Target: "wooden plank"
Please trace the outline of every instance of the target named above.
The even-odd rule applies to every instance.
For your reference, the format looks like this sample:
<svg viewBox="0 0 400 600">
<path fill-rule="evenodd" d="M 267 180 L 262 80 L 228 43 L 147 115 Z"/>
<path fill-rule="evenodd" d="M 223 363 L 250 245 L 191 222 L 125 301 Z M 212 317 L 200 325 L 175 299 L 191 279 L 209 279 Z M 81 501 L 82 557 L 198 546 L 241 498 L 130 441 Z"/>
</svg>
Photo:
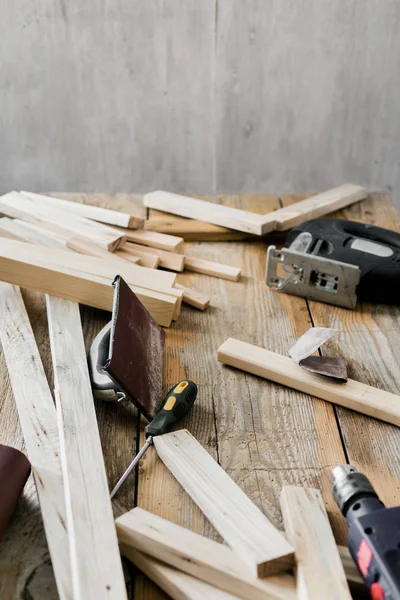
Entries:
<svg viewBox="0 0 400 600">
<path fill-rule="evenodd" d="M 107 264 L 103 259 L 104 255 L 96 257 L 87 255 L 81 255 L 61 249 L 54 249 L 50 254 L 46 248 L 17 241 L 9 243 L 4 241 L 0 246 L 1 252 L 12 250 L 15 258 L 20 257 L 23 259 L 27 258 L 34 259 L 41 261 L 51 262 L 58 266 L 69 268 L 112 280 L 118 273 L 130 284 L 147 289 L 153 289 L 157 291 L 168 293 L 174 284 L 176 279 L 176 275 L 172 273 L 160 272 L 135 265 L 118 259 L 118 263 L 114 257 L 114 253 L 107 253 L 111 260 Z"/>
<path fill-rule="evenodd" d="M 69 237 L 79 235 L 93 240 L 107 250 L 112 251 L 124 244 L 126 240 L 124 236 L 111 228 L 77 215 L 73 215 L 57 209 L 50 210 L 42 206 L 38 206 L 29 198 L 15 192 L 11 192 L 0 197 L 0 212 L 10 217 L 19 219 L 39 225 L 63 236 Z"/>
<path fill-rule="evenodd" d="M 261 235 L 273 230 L 272 224 L 264 227 L 265 218 L 263 216 L 238 209 L 215 204 L 213 203 L 159 190 L 144 195 L 143 200 L 145 207 L 155 209 L 185 217 L 201 220 L 217 225 L 257 235 Z"/>
<path fill-rule="evenodd" d="M 154 438 L 154 443 L 157 453 L 174 476 L 225 540 L 250 568 L 253 575 L 263 577 L 281 572 L 290 568 L 293 563 L 293 549 L 281 534 L 259 510 L 229 476 L 186 429 Z"/>
<path fill-rule="evenodd" d="M 31 192 L 21 191 L 20 193 L 30 198 L 39 202 L 46 202 L 51 206 L 59 207 L 59 208 L 105 224 L 135 229 L 143 228 L 144 224 L 144 218 L 126 213 L 77 202 L 72 202 L 68 200 L 59 198 L 53 196 L 37 194 Z"/>
<path fill-rule="evenodd" d="M 149 247 L 149 246 L 144 247 L 140 245 L 129 242 L 124 246 L 124 250 L 144 250 L 148 253 L 153 254 L 158 256 L 160 260 L 159 266 L 163 268 L 179 272 L 182 272 L 184 269 L 185 257 L 181 254 L 171 252 Z"/>
<path fill-rule="evenodd" d="M 182 218 L 160 212 L 154 210 L 150 210 L 150 215 L 145 223 L 144 228 L 149 231 L 153 231 L 182 237 L 186 241 L 238 241 L 254 237 L 248 234 L 194 219 Z"/>
<path fill-rule="evenodd" d="M 241 269 L 239 268 L 199 258 L 185 255 L 185 269 L 188 270 L 232 281 L 238 281 L 241 275 Z"/>
<path fill-rule="evenodd" d="M 287 230 L 307 220 L 321 217 L 330 213 L 341 209 L 361 200 L 365 199 L 368 193 L 366 189 L 358 185 L 350 184 L 344 184 L 337 187 L 315 195 L 295 203 L 294 205 L 286 206 L 271 214 L 271 219 L 274 218 L 274 229 L 279 230 Z"/>
<path fill-rule="evenodd" d="M 319 600 L 323 598 L 329 600 L 351 600 L 352 596 L 348 587 L 343 567 L 320 492 L 310 488 L 306 489 L 294 486 L 284 486 L 281 495 L 281 505 L 287 538 L 296 550 L 297 590 L 299 600 Z"/>
<path fill-rule="evenodd" d="M 150 579 L 160 587 L 168 596 L 174 600 L 237 600 L 237 595 L 236 597 L 178 570 L 168 566 L 161 562 L 149 557 L 127 545 L 121 544 L 120 549 L 122 554 L 126 557 Z"/>
<path fill-rule="evenodd" d="M 207 309 L 211 301 L 211 297 L 197 290 L 183 286 L 179 284 L 175 284 L 176 288 L 183 291 L 183 302 L 184 302 L 202 311 Z"/>
<path fill-rule="evenodd" d="M 133 230 L 113 227 L 113 229 L 117 230 L 127 241 L 171 252 L 181 252 L 183 245 L 183 238 L 150 231 L 140 230 Z"/>
<path fill-rule="evenodd" d="M 263 582 L 251 575 L 247 566 L 239 558 L 237 554 L 224 545 L 215 542 L 137 507 L 117 519 L 116 524 L 119 542 L 129 546 L 170 566 L 175 568 L 227 592 L 248 600 L 257 600 L 291 598 L 295 596 L 283 576 L 282 583 L 270 583 L 266 578 Z"/>
<path fill-rule="evenodd" d="M 104 464 L 92 393 L 78 303 L 48 295 L 46 301 L 55 384 L 55 392 L 65 497 L 66 517 L 71 559 L 71 573 L 75 598 L 111 598 L 119 600 L 127 597 Z"/>
<path fill-rule="evenodd" d="M 58 267 L 53 263 L 29 257 L 29 251 L 17 259 L 15 255 L 15 248 L 5 247 L 3 243 L 23 244 L 24 243 L 0 239 L 0 280 L 34 290 L 64 298 L 112 312 L 113 296 L 112 280 L 65 267 Z M 159 325 L 169 327 L 172 319 L 176 317 L 176 297 L 151 290 L 129 285 Z"/>
<path fill-rule="evenodd" d="M 66 248 L 66 241 L 61 237 L 36 225 L 17 219 L 13 219 L 6 217 L 2 217 L 0 220 L 0 228 L 11 233 L 14 233 L 17 239 L 28 242 L 54 248 Z M 102 250 L 98 245 L 97 247 Z"/>
<path fill-rule="evenodd" d="M 66 528 L 66 518 L 56 413 L 52 397 L 30 323 L 19 288 L 0 282 L 0 337 L 22 429 L 29 458 L 31 462 L 45 530 L 60 598 L 70 600 L 72 593 L 69 546 Z"/>
<path fill-rule="evenodd" d="M 220 347 L 217 354 L 218 360 L 223 363 L 275 382 L 364 414 L 400 426 L 400 396 L 350 379 L 345 384 L 335 383 L 328 379 L 317 375 L 303 369 L 290 358 L 229 337 Z"/>
<path fill-rule="evenodd" d="M 159 266 L 160 262 L 160 257 L 157 255 L 153 255 L 145 251 L 145 247 L 141 247 L 144 249 L 135 250 L 131 248 L 126 248 L 126 244 L 123 248 L 117 251 L 119 257 L 126 260 L 136 262 L 139 258 L 139 263 L 144 266 L 151 269 L 155 269 Z"/>
<path fill-rule="evenodd" d="M 126 267 L 126 264 L 122 263 L 120 258 L 118 255 L 119 250 L 112 252 L 108 252 L 96 244 L 84 238 L 73 237 L 66 240 L 65 244 L 67 248 L 84 255 L 97 257 L 107 261 L 109 263 L 114 265 L 119 268 Z M 138 264 L 140 259 L 132 257 L 131 262 Z"/>
</svg>

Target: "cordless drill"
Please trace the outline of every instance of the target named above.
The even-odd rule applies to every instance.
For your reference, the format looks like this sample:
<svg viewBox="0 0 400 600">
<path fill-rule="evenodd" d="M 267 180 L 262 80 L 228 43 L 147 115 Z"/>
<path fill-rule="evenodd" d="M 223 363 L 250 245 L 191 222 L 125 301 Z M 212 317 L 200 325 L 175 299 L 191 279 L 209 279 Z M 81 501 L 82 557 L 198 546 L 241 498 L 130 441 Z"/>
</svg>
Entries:
<svg viewBox="0 0 400 600">
<path fill-rule="evenodd" d="M 379 498 L 367 477 L 350 465 L 342 465 L 334 468 L 331 475 L 333 490 L 333 496 L 349 525 L 348 542 L 349 550 L 363 577 L 372 599 L 377 600 L 400 600 L 400 507 L 386 508 Z"/>
</svg>

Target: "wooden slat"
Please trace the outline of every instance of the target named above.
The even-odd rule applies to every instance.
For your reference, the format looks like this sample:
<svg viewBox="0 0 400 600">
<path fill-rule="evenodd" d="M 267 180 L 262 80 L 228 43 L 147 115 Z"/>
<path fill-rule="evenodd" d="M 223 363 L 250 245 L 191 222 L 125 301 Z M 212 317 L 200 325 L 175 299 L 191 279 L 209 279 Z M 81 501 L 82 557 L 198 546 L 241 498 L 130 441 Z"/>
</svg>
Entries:
<svg viewBox="0 0 400 600">
<path fill-rule="evenodd" d="M 142 228 L 144 224 L 144 218 L 126 213 L 77 202 L 72 202 L 68 200 L 46 195 L 37 194 L 31 192 L 21 191 L 22 194 L 38 202 L 47 202 L 51 206 L 59 207 L 59 208 L 105 224 L 137 229 Z"/>
<path fill-rule="evenodd" d="M 126 267 L 126 264 L 122 262 L 118 255 L 119 249 L 114 252 L 108 252 L 96 244 L 86 239 L 77 237 L 72 237 L 67 239 L 65 243 L 67 248 L 73 250 L 78 253 L 99 258 L 101 258 L 107 262 L 119 268 Z M 138 264 L 140 259 L 132 257 L 131 262 Z"/>
<path fill-rule="evenodd" d="M 161 562 L 149 557 L 125 544 L 121 544 L 120 549 L 122 554 L 126 557 L 164 591 L 168 596 L 174 600 L 237 600 L 237 596 L 234 596 L 178 570 L 168 566 Z"/>
<path fill-rule="evenodd" d="M 0 229 L 13 233 L 17 239 L 54 248 L 66 248 L 66 242 L 63 238 L 32 223 L 25 222 L 18 219 L 13 219 L 6 217 L 2 217 L 0 220 Z M 101 252 L 102 250 L 98 245 L 97 247 Z M 107 252 L 104 249 L 103 252 Z"/>
<path fill-rule="evenodd" d="M 183 286 L 179 284 L 175 284 L 176 288 L 183 291 L 183 302 L 184 302 L 202 311 L 207 309 L 211 301 L 211 297 L 197 290 Z"/>
<path fill-rule="evenodd" d="M 250 568 L 253 575 L 263 577 L 284 571 L 293 565 L 293 550 L 282 535 L 269 521 L 187 430 L 178 431 L 154 438 L 154 444 L 158 454 L 166 466 L 227 542 Z"/>
<path fill-rule="evenodd" d="M 160 212 L 154 210 L 150 210 L 150 216 L 146 221 L 144 226 L 146 230 L 151 231 L 183 237 L 184 241 L 238 241 L 252 237 L 252 235 L 194 219 L 182 218 Z"/>
<path fill-rule="evenodd" d="M 63 236 L 79 235 L 93 240 L 107 250 L 112 251 L 116 249 L 125 243 L 126 238 L 122 235 L 111 228 L 77 215 L 73 215 L 57 209 L 50 210 L 46 207 L 40 206 L 35 206 L 35 202 L 29 198 L 15 192 L 11 192 L 0 197 L 0 212 L 12 218 L 18 218 L 41 226 Z"/>
<path fill-rule="evenodd" d="M 281 505 L 287 538 L 294 547 L 296 552 L 297 598 L 301 600 L 351 600 L 351 595 L 347 583 L 345 574 L 321 495 L 319 491 L 311 488 L 306 489 L 294 486 L 284 486 L 281 495 Z"/>
<path fill-rule="evenodd" d="M 159 190 L 144 195 L 143 201 L 145 207 L 155 209 L 185 217 L 192 218 L 208 222 L 217 225 L 257 235 L 261 235 L 273 230 L 273 226 L 269 225 L 268 228 L 264 228 L 264 216 L 238 209 L 215 204 L 213 203 Z"/>
<path fill-rule="evenodd" d="M 127 244 L 121 249 L 117 251 L 117 256 L 125 260 L 136 262 L 139 260 L 139 264 L 146 267 L 151 269 L 155 269 L 159 266 L 160 262 L 160 257 L 157 255 L 153 255 L 145 251 L 145 247 L 142 246 L 143 250 L 135 250 L 131 248 L 127 248 Z"/>
<path fill-rule="evenodd" d="M 116 519 L 116 524 L 119 542 L 131 547 L 168 565 L 195 577 L 229 593 L 248 600 L 259 600 L 291 598 L 295 596 L 284 575 L 281 582 L 269 582 L 267 578 L 262 581 L 251 575 L 247 566 L 239 558 L 237 554 L 224 545 L 215 542 L 141 509 L 138 507 Z"/>
<path fill-rule="evenodd" d="M 137 250 L 144 251 L 144 250 L 148 253 L 156 255 L 160 260 L 160 267 L 178 272 L 182 272 L 184 269 L 185 257 L 181 254 L 171 252 L 159 249 L 149 247 L 149 246 L 144 247 L 138 244 L 136 244 L 129 242 L 124 246 L 124 250 L 130 250 L 135 251 Z"/>
<path fill-rule="evenodd" d="M 173 252 L 181 252 L 183 247 L 183 239 L 179 237 L 150 231 L 140 230 L 133 230 L 121 228 L 112 228 L 115 230 L 121 235 L 123 235 L 128 241 L 162 250 Z"/>
<path fill-rule="evenodd" d="M 241 274 L 241 269 L 236 267 L 215 262 L 209 260 L 205 260 L 200 258 L 186 255 L 185 258 L 185 269 L 188 270 L 232 281 L 238 281 Z"/>
<path fill-rule="evenodd" d="M 112 280 L 66 267 L 60 267 L 49 261 L 38 259 L 29 255 L 29 248 L 34 247 L 22 242 L 0 239 L 0 280 L 34 290 L 64 298 L 108 311 L 112 311 L 113 295 Z M 130 285 L 131 288 L 159 325 L 169 327 L 173 318 L 176 318 L 177 298 L 174 296 L 151 290 Z M 19 253 L 17 259 L 15 244 L 26 245 L 28 250 Z M 14 247 L 9 246 L 14 243 Z"/>
<path fill-rule="evenodd" d="M 0 337 L 22 429 L 29 458 L 31 462 L 41 509 L 47 539 L 60 598 L 70 600 L 72 596 L 71 570 L 69 548 L 66 526 L 66 519 L 56 411 L 30 323 L 19 288 L 0 282 Z"/>
<path fill-rule="evenodd" d="M 344 384 L 333 382 L 329 379 L 317 375 L 303 369 L 288 356 L 284 356 L 239 340 L 229 338 L 219 347 L 217 357 L 220 362 L 303 392 L 333 403 L 400 426 L 400 396 L 350 379 Z"/>
<path fill-rule="evenodd" d="M 55 384 L 55 393 L 60 441 L 61 461 L 63 472 L 67 527 L 71 560 L 71 573 L 75 598 L 113 598 L 117 600 L 126 598 L 126 591 L 105 470 L 88 369 L 78 303 L 47 295 L 46 301 Z"/>
<path fill-rule="evenodd" d="M 341 209 L 346 207 L 365 198 L 368 193 L 366 189 L 360 186 L 352 184 L 345 184 L 338 187 L 334 188 L 297 202 L 293 205 L 283 207 L 274 213 L 275 225 L 274 229 L 279 230 L 288 230 L 306 220 L 317 218 Z"/>
</svg>

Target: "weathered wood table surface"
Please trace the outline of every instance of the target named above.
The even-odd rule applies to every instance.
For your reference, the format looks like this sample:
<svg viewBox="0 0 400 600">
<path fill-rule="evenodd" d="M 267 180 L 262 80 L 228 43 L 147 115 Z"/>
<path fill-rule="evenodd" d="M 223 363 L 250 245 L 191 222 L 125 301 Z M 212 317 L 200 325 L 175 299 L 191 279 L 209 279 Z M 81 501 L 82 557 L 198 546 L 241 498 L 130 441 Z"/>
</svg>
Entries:
<svg viewBox="0 0 400 600">
<path fill-rule="evenodd" d="M 187 243 L 187 252 L 196 256 L 240 266 L 245 276 L 237 283 L 191 273 L 179 275 L 179 282 L 204 290 L 212 295 L 212 305 L 204 314 L 184 305 L 179 321 L 166 331 L 164 389 L 187 376 L 200 384 L 197 405 L 184 424 L 276 526 L 282 526 L 278 497 L 283 483 L 318 487 L 322 491 L 338 543 L 345 542 L 345 524 L 331 497 L 330 472 L 335 464 L 350 462 L 370 477 L 384 502 L 390 505 L 400 504 L 400 429 L 216 363 L 216 350 L 227 337 L 235 337 L 284 354 L 299 336 L 313 325 L 335 327 L 339 333 L 322 349 L 325 354 L 341 352 L 349 363 L 349 377 L 395 393 L 400 393 L 400 308 L 362 304 L 352 311 L 273 292 L 264 283 L 267 241 L 202 242 Z M 0 548 L 0 599 L 51 600 L 57 597 L 32 477 Z M 137 505 L 217 540 L 217 534 L 159 460 L 151 448 L 142 461 L 137 475 L 130 478 L 118 497 L 119 509 L 126 510 Z M 134 409 L 128 406 L 96 403 L 97 414 L 110 485 L 114 484 L 137 450 L 143 434 Z M 374 194 L 339 215 L 400 231 L 400 219 L 389 197 L 383 194 Z M 1 360 L 0 442 L 23 449 L 24 445 L 3 356 Z M 25 300 L 48 376 L 52 380 L 49 343 L 43 296 L 24 290 Z M 296 197 L 258 196 L 217 196 L 208 199 L 256 212 L 264 213 L 300 199 Z M 166 596 L 130 565 L 125 562 L 130 598 L 152 600 Z M 118 194 L 86 196 L 84 201 L 137 212 L 142 209 L 139 195 Z M 82 315 L 87 346 L 110 316 L 105 313 L 82 306 Z"/>
</svg>

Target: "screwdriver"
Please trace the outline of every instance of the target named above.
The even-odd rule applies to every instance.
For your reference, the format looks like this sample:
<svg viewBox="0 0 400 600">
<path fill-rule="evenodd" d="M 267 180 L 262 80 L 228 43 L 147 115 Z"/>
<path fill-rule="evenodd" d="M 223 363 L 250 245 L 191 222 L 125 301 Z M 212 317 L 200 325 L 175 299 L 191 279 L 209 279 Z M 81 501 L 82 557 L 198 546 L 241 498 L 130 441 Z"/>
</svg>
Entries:
<svg viewBox="0 0 400 600">
<path fill-rule="evenodd" d="M 135 457 L 117 483 L 111 493 L 111 498 L 113 498 L 147 450 L 153 443 L 153 437 L 168 433 L 177 422 L 178 422 L 189 412 L 195 401 L 197 396 L 197 386 L 193 381 L 187 380 L 183 380 L 172 388 L 168 393 L 162 407 L 151 422 L 145 427 L 146 442 Z"/>
</svg>

